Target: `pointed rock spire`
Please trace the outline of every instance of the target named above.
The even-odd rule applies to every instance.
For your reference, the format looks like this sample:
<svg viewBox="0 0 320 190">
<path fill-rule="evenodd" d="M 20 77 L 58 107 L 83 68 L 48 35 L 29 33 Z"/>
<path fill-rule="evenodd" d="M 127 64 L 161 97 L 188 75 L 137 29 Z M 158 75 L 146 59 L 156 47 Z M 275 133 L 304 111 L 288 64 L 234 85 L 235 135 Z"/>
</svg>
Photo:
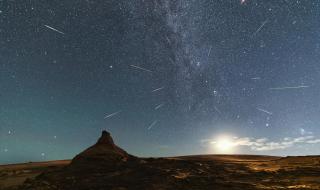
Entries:
<svg viewBox="0 0 320 190">
<path fill-rule="evenodd" d="M 114 143 L 112 138 L 110 134 L 110 133 L 105 130 L 103 130 L 102 133 L 101 137 L 99 138 L 96 144 L 99 144 L 110 145 L 114 146 Z"/>
<path fill-rule="evenodd" d="M 83 164 L 84 162 L 88 164 L 88 162 L 107 162 L 111 164 L 115 162 L 121 162 L 126 161 L 130 158 L 133 158 L 133 156 L 128 154 L 128 153 L 116 145 L 115 145 L 110 133 L 104 130 L 102 133 L 101 137 L 98 139 L 97 143 L 85 150 L 81 153 L 76 156 L 72 161 L 71 165 L 79 163 Z"/>
</svg>

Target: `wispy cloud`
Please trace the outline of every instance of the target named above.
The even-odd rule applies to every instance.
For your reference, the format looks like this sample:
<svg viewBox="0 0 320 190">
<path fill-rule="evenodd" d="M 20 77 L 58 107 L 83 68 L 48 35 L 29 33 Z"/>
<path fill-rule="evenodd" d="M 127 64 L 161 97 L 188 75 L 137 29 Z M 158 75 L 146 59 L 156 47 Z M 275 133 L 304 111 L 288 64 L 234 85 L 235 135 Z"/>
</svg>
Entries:
<svg viewBox="0 0 320 190">
<path fill-rule="evenodd" d="M 294 137 L 286 137 L 277 141 L 272 141 L 267 138 L 261 138 L 241 137 L 243 138 L 238 137 L 234 137 L 232 140 L 232 144 L 234 147 L 238 146 L 249 147 L 251 150 L 256 151 L 266 151 L 277 150 L 286 149 L 294 146 L 300 144 L 298 145 L 315 144 L 320 144 L 320 138 L 316 138 L 316 137 L 312 135 L 307 135 L 309 136 L 303 136 L 292 138 Z M 203 143 L 208 145 L 218 143 L 214 140 L 205 139 L 200 141 Z"/>
</svg>

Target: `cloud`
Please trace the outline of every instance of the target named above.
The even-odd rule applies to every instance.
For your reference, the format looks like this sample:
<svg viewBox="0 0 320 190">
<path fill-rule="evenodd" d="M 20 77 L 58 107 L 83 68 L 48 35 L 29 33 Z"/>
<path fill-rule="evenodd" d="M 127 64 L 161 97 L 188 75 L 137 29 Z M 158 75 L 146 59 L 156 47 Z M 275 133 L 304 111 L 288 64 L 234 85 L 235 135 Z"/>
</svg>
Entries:
<svg viewBox="0 0 320 190">
<path fill-rule="evenodd" d="M 315 144 L 320 143 L 320 139 L 313 139 L 308 141 L 305 143 L 311 144 Z"/>
<path fill-rule="evenodd" d="M 278 141 L 272 141 L 267 138 L 259 138 L 241 137 L 243 138 L 235 137 L 233 138 L 232 143 L 233 146 L 238 146 L 249 147 L 251 150 L 256 151 L 262 151 L 281 150 L 286 149 L 294 146 L 298 144 L 320 144 L 320 139 L 310 135 L 306 136 L 302 136 L 293 138 L 291 137 L 286 137 Z M 214 144 L 217 142 L 214 140 L 210 140 L 206 139 L 201 141 L 201 142 L 206 144 L 211 143 L 209 144 Z"/>
</svg>

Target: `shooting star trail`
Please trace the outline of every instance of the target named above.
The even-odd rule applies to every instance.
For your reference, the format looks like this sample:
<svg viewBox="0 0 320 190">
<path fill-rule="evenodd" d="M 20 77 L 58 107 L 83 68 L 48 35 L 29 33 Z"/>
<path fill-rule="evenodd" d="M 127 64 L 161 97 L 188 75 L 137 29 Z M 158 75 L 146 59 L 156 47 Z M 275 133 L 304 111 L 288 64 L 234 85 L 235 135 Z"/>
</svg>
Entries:
<svg viewBox="0 0 320 190">
<path fill-rule="evenodd" d="M 260 80 L 262 78 L 258 77 L 255 77 L 251 78 L 251 80 Z"/>
<path fill-rule="evenodd" d="M 163 103 L 158 105 L 153 109 L 157 110 L 161 108 L 164 104 L 165 103 Z"/>
<path fill-rule="evenodd" d="M 148 130 L 152 129 L 152 127 L 154 127 L 157 123 L 158 121 L 156 119 L 155 121 L 151 123 L 151 124 L 148 128 Z"/>
<path fill-rule="evenodd" d="M 262 29 L 268 21 L 268 19 L 264 21 L 260 26 L 252 35 L 253 36 L 254 36 L 262 30 Z"/>
<path fill-rule="evenodd" d="M 286 87 L 281 87 L 269 88 L 269 90 L 279 90 L 294 89 L 307 88 L 311 87 L 309 86 L 302 85 L 300 86 Z"/>
<path fill-rule="evenodd" d="M 215 105 L 214 108 L 220 115 L 221 113 L 221 112 Z"/>
<path fill-rule="evenodd" d="M 208 53 L 207 57 L 208 56 L 209 58 L 211 53 L 212 47 L 213 46 L 210 46 Z"/>
<path fill-rule="evenodd" d="M 46 27 L 52 30 L 61 34 L 65 35 L 65 33 L 50 26 L 46 25 L 43 25 Z"/>
<path fill-rule="evenodd" d="M 169 38 L 168 37 L 167 35 L 166 38 L 166 39 L 169 44 L 171 44 L 171 42 Z"/>
<path fill-rule="evenodd" d="M 131 67 L 141 70 L 152 73 L 152 71 L 144 68 L 142 67 L 141 67 L 134 65 L 130 65 Z"/>
<path fill-rule="evenodd" d="M 115 116 L 119 114 L 121 111 L 122 113 L 121 109 L 120 111 L 115 112 L 111 114 L 105 116 L 104 119 L 110 118 Z"/>
<path fill-rule="evenodd" d="M 256 109 L 262 112 L 266 113 L 270 115 L 274 114 L 273 113 L 263 109 L 259 108 Z"/>
<path fill-rule="evenodd" d="M 175 61 L 171 58 L 169 56 L 169 61 L 170 59 L 171 63 L 175 64 Z"/>
<path fill-rule="evenodd" d="M 160 88 L 155 89 L 150 92 L 156 92 L 161 90 L 165 88 L 164 87 L 160 87 Z"/>
</svg>

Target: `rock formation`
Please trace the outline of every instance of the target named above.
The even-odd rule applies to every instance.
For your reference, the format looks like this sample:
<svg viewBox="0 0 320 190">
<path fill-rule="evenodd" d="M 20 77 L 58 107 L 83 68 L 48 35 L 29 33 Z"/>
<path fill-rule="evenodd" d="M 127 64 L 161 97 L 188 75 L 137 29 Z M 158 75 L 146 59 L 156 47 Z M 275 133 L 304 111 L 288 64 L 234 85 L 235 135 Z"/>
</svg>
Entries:
<svg viewBox="0 0 320 190">
<path fill-rule="evenodd" d="M 113 140 L 109 132 L 105 131 L 103 131 L 101 137 L 98 139 L 97 143 L 85 150 L 79 154 L 73 159 L 71 163 L 71 168 L 72 166 L 85 165 L 92 165 L 90 164 L 96 165 L 95 163 L 99 162 L 98 163 L 106 165 L 115 164 L 115 162 L 125 162 L 129 160 L 134 158 L 134 156 L 130 155 L 125 151 L 116 145 L 115 145 Z"/>
</svg>

